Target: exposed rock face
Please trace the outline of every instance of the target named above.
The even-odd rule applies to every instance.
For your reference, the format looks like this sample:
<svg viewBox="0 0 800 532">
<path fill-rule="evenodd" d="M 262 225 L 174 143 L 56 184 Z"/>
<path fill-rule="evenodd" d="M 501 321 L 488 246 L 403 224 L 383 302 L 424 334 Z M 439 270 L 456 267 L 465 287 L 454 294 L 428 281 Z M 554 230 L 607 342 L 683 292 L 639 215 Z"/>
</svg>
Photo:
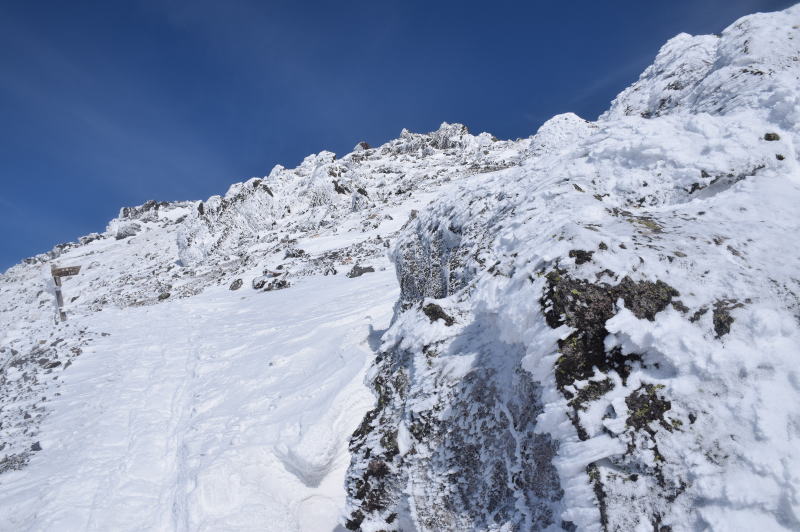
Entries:
<svg viewBox="0 0 800 532">
<path fill-rule="evenodd" d="M 154 200 L 150 200 L 139 206 L 133 207 L 124 207 L 120 210 L 119 219 L 130 220 L 153 221 L 158 219 L 158 211 L 171 205 L 167 202 L 158 202 Z"/>
<path fill-rule="evenodd" d="M 347 274 L 347 277 L 353 278 L 358 277 L 366 273 L 370 273 L 375 271 L 373 267 L 369 266 L 365 266 L 363 267 L 359 265 L 355 265 Z"/>
<path fill-rule="evenodd" d="M 134 223 L 127 223 L 119 227 L 115 236 L 116 240 L 120 240 L 131 237 L 137 234 L 141 229 L 141 225 L 137 223 L 133 222 Z"/>
<path fill-rule="evenodd" d="M 492 529 L 501 523 L 515 530 L 541 529 L 558 522 L 558 504 L 562 495 L 553 461 L 558 445 L 548 435 L 535 433 L 537 415 L 541 413 L 541 390 L 528 374 L 518 368 L 525 349 L 500 342 L 495 331 L 488 331 L 474 326 L 461 334 L 481 336 L 484 349 L 472 357 L 470 369 L 449 367 L 450 357 L 457 348 L 451 338 L 428 346 L 413 346 L 411 351 L 392 345 L 381 353 L 374 382 L 379 394 L 378 407 L 368 415 L 350 444 L 354 462 L 347 493 L 360 503 L 351 513 L 346 527 L 355 530 L 367 522 L 379 520 L 402 529 L 449 530 Z M 417 388 L 418 382 L 439 383 L 440 388 L 433 396 Z M 407 513 L 412 506 L 416 518 L 412 521 Z M 498 359 L 504 359 L 503 369 L 498 368 Z M 414 375 L 414 383 L 409 383 L 409 375 Z"/>
</svg>

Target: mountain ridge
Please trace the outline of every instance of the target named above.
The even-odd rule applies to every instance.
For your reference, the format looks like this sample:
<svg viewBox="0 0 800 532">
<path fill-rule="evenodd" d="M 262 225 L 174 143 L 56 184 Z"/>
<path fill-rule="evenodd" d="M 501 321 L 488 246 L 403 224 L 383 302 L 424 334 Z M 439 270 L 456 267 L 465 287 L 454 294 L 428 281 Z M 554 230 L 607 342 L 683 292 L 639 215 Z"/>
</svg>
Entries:
<svg viewBox="0 0 800 532">
<path fill-rule="evenodd" d="M 799 400 L 800 293 L 797 206 L 800 202 L 800 5 L 783 11 L 742 17 L 717 36 L 680 35 L 666 42 L 650 67 L 593 123 L 568 112 L 549 119 L 531 138 L 504 141 L 448 122 L 429 134 L 407 132 L 376 148 L 360 143 L 341 159 L 326 151 L 310 155 L 293 170 L 277 165 L 268 176 L 233 184 L 225 194 L 194 202 L 154 202 L 123 208 L 104 230 L 14 265 L 0 277 L 0 484 L 7 495 L 0 505 L 11 529 L 244 529 L 266 521 L 283 530 L 400 530 L 669 530 L 796 529 L 800 524 L 798 422 L 790 407 Z M 83 267 L 63 282 L 67 322 L 55 322 L 50 265 Z M 52 496 L 39 507 L 38 495 L 46 488 Z"/>
</svg>

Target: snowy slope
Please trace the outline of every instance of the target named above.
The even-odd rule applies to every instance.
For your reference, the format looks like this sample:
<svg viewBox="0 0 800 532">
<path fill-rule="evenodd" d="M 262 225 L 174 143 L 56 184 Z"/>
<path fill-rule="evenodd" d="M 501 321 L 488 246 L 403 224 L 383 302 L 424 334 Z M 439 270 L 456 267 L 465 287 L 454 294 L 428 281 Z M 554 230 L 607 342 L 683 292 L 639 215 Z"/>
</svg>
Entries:
<svg viewBox="0 0 800 532">
<path fill-rule="evenodd" d="M 363 375 L 381 331 L 387 327 L 399 291 L 386 252 L 400 228 L 414 212 L 452 188 L 454 181 L 520 163 L 527 141 L 499 141 L 486 134 L 471 136 L 462 125 L 445 125 L 428 135 L 404 131 L 399 138 L 375 149 L 362 144 L 339 160 L 330 151 L 307 157 L 295 170 L 277 166 L 268 176 L 233 185 L 227 193 L 201 202 L 156 203 L 123 209 L 105 230 L 25 261 L 0 276 L 0 530 L 335 530 L 344 507 L 344 472 L 349 462 L 346 442 L 373 401 Z M 68 322 L 56 324 L 50 266 L 83 266 L 78 275 L 62 279 Z"/>
<path fill-rule="evenodd" d="M 234 184 L 225 194 L 200 202 L 149 203 L 123 209 L 105 230 L 25 261 L 0 275 L 0 530 L 269 530 L 273 531 L 486 530 L 800 530 L 800 359 L 800 128 L 800 6 L 781 12 L 744 17 L 717 36 L 679 36 L 667 42 L 654 62 L 596 123 L 567 113 L 548 120 L 532 138 L 506 142 L 450 123 L 427 135 L 403 131 L 399 138 L 375 148 L 360 144 L 342 158 L 326 151 L 308 157 L 294 170 L 277 165 L 268 176 Z M 68 322 L 55 323 L 50 266 L 82 265 L 79 275 L 63 279 Z"/>
<path fill-rule="evenodd" d="M 401 302 L 371 374 L 378 401 L 350 442 L 354 460 L 348 474 L 349 528 L 364 530 L 799 530 L 800 520 L 800 433 L 796 406 L 800 400 L 800 218 L 800 170 L 797 153 L 800 98 L 800 6 L 783 12 L 745 17 L 716 37 L 682 35 L 670 41 L 636 84 L 622 93 L 598 123 L 587 123 L 570 114 L 552 118 L 531 141 L 531 157 L 518 167 L 483 176 L 433 205 L 402 232 L 393 252 L 401 285 Z"/>
<path fill-rule="evenodd" d="M 26 468 L 3 474 L 3 530 L 249 530 L 269 528 L 273 530 L 333 530 L 337 525 L 344 494 L 341 485 L 349 461 L 345 442 L 372 400 L 362 383 L 369 352 L 370 325 L 387 325 L 395 295 L 393 275 L 389 271 L 358 278 L 315 279 L 289 290 L 263 294 L 252 291 L 236 298 L 225 288 L 211 289 L 196 297 L 135 309 L 110 309 L 89 320 L 78 317 L 72 325 L 102 332 L 65 374 L 59 396 L 47 403 L 51 412 L 42 425 L 38 440 L 43 449 Z"/>
</svg>

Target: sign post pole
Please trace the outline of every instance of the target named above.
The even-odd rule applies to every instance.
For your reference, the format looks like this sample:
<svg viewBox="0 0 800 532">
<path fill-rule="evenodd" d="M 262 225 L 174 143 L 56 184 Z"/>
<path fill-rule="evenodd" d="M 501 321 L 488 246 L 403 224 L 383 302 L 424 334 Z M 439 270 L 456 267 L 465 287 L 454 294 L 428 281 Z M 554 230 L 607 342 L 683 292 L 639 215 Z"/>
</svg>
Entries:
<svg viewBox="0 0 800 532">
<path fill-rule="evenodd" d="M 77 266 L 57 268 L 55 265 L 51 265 L 51 272 L 54 282 L 58 316 L 61 321 L 66 321 L 67 316 L 63 308 L 63 300 L 61 278 L 75 275 L 80 272 L 81 266 Z"/>
</svg>

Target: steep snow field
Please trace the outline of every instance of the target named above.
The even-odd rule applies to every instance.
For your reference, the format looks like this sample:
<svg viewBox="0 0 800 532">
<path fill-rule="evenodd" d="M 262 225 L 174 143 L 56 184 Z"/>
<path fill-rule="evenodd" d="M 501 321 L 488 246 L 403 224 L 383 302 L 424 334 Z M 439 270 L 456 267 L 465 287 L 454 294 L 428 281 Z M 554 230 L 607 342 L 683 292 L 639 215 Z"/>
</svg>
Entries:
<svg viewBox="0 0 800 532">
<path fill-rule="evenodd" d="M 328 151 L 309 156 L 294 170 L 276 166 L 267 176 L 232 185 L 226 194 L 200 202 L 155 203 L 123 209 L 105 230 L 22 262 L 0 276 L 0 531 L 43 530 L 495 531 L 800 531 L 800 133 L 800 5 L 781 12 L 743 17 L 718 36 L 678 36 L 666 43 L 650 68 L 594 123 L 568 113 L 550 119 L 530 138 L 507 142 L 449 123 L 426 135 L 408 132 L 376 149 L 362 143 L 340 159 Z M 82 266 L 80 273 L 63 281 L 68 322 L 55 322 L 50 266 Z"/>
</svg>

